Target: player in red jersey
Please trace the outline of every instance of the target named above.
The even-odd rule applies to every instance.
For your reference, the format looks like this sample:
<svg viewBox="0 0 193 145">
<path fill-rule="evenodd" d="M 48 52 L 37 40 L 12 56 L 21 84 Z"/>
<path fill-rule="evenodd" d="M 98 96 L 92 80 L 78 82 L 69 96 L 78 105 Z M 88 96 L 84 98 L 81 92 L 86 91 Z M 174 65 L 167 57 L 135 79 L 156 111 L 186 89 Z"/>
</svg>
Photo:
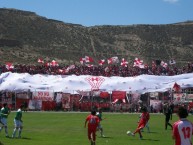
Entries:
<svg viewBox="0 0 193 145">
<path fill-rule="evenodd" d="M 141 109 L 142 112 L 141 117 L 139 121 L 138 126 L 134 133 L 130 134 L 133 136 L 137 133 L 139 133 L 140 137 L 141 140 L 143 137 L 141 133 L 141 129 L 143 129 L 146 125 L 149 120 L 150 116 L 148 112 L 146 107 L 144 105 Z"/>
<path fill-rule="evenodd" d="M 91 145 L 96 145 L 95 141 L 96 143 L 96 135 L 97 127 L 99 123 L 99 119 L 96 115 L 96 111 L 91 111 L 91 114 L 87 116 L 87 117 L 85 121 L 85 129 L 86 127 L 87 122 L 88 124 L 88 138 L 91 143 Z"/>
<path fill-rule="evenodd" d="M 191 139 L 193 134 L 193 124 L 189 121 L 186 119 L 188 115 L 188 110 L 183 107 L 179 107 L 177 114 L 179 116 L 179 120 L 174 123 L 173 126 L 172 137 L 175 141 L 175 145 L 192 145 Z"/>
</svg>

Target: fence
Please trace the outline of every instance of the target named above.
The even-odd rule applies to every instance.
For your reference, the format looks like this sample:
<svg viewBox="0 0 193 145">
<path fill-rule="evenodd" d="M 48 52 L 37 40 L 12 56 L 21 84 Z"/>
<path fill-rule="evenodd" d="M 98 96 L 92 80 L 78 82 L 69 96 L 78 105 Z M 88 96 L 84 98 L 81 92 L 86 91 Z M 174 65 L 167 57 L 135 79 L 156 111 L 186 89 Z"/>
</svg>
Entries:
<svg viewBox="0 0 193 145">
<path fill-rule="evenodd" d="M 180 93 L 176 93 L 172 91 L 151 93 L 141 94 L 134 93 L 121 91 L 103 92 L 99 91 L 81 92 L 78 94 L 72 94 L 59 92 L 49 91 L 40 92 L 38 91 L 32 92 L 28 91 L 24 92 L 0 92 L 0 104 L 7 103 L 9 107 L 13 110 L 17 109 L 21 104 L 27 104 L 28 109 L 37 111 L 41 110 L 48 111 L 53 110 L 57 111 L 61 110 L 68 111 L 89 111 L 94 108 L 103 108 L 103 111 L 120 112 L 118 111 L 125 112 L 138 112 L 141 105 L 145 106 L 144 105 L 148 107 L 151 112 L 161 112 L 163 103 L 168 102 L 172 102 L 176 105 L 182 103 L 188 103 L 192 102 L 193 98 L 192 89 L 184 89 Z"/>
</svg>

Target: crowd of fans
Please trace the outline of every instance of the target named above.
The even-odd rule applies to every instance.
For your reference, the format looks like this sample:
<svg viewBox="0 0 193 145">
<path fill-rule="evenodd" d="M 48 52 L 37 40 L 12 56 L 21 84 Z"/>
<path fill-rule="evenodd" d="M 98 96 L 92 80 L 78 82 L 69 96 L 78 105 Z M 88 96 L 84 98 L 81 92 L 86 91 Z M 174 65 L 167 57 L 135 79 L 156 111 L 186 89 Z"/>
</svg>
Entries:
<svg viewBox="0 0 193 145">
<path fill-rule="evenodd" d="M 113 65 L 103 66 L 97 65 L 99 66 L 92 66 L 90 67 L 86 65 L 72 65 L 60 66 L 62 65 L 56 66 L 46 66 L 42 64 L 36 65 L 28 65 L 20 64 L 14 65 L 14 67 L 10 69 L 7 68 L 6 65 L 0 65 L 0 74 L 3 73 L 7 72 L 20 73 L 28 73 L 32 75 L 38 74 L 53 75 L 71 75 L 73 74 L 78 76 L 82 75 L 105 76 L 106 77 L 116 76 L 127 77 L 142 75 L 143 74 L 164 76 L 170 76 L 188 73 L 192 73 L 193 71 L 193 64 L 189 63 L 188 64 L 180 68 L 175 65 L 170 65 L 166 67 L 160 66 L 162 65 L 157 65 L 149 67 L 142 68 L 131 66 L 133 65 L 128 65 L 127 67 L 118 65 L 119 64 Z M 73 95 L 73 103 L 71 103 L 70 111 L 71 110 L 78 110 L 85 111 L 89 110 L 92 106 L 101 107 L 105 109 L 107 110 L 105 111 L 122 111 L 137 112 L 136 105 L 133 106 L 132 103 L 119 103 L 111 104 L 110 101 L 94 101 L 94 102 L 90 100 L 85 101 L 85 100 L 80 101 L 80 98 L 74 100 L 75 97 Z M 48 101 L 43 103 L 43 110 L 49 110 L 55 108 L 56 108 L 57 111 L 60 107 L 57 106 L 57 104 L 54 105 Z M 155 112 L 160 112 L 158 111 L 152 111 Z M 62 107 L 60 108 L 64 108 L 66 107 Z"/>
<path fill-rule="evenodd" d="M 74 65 L 69 69 L 69 66 L 72 66 L 72 65 L 60 66 L 55 66 L 35 65 L 26 65 L 22 64 L 14 65 L 14 68 L 10 69 L 7 69 L 5 65 L 1 65 L 0 68 L 0 73 L 8 72 L 10 71 L 16 73 L 28 73 L 32 75 L 37 74 L 57 75 L 71 75 L 73 74 L 78 76 L 79 75 L 85 75 L 102 76 L 109 77 L 114 76 L 127 77 L 136 76 L 144 74 L 153 75 L 161 75 L 170 76 L 182 74 L 187 73 L 192 73 L 193 71 L 193 66 L 190 62 L 188 64 L 182 67 L 176 67 L 176 65 L 171 65 L 167 67 L 164 67 L 160 65 L 157 65 L 153 67 L 148 67 L 142 68 L 130 66 L 125 67 L 125 66 L 116 65 L 100 66 L 91 66 L 91 67 L 84 65 Z"/>
</svg>

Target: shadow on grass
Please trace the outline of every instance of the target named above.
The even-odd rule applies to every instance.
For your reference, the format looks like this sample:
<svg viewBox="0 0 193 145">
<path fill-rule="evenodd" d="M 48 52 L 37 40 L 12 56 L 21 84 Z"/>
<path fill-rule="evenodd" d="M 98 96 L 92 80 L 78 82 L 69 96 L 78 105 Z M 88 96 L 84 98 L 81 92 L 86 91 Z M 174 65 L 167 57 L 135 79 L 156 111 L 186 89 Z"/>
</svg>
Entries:
<svg viewBox="0 0 193 145">
<path fill-rule="evenodd" d="M 151 139 L 142 139 L 140 140 L 151 141 L 159 141 L 161 140 Z"/>
<path fill-rule="evenodd" d="M 8 138 L 12 139 L 25 140 L 31 140 L 31 138 L 24 137 L 20 138 L 15 137 L 15 138 L 10 137 Z M 1 144 L 0 143 L 0 145 L 1 145 Z"/>
<path fill-rule="evenodd" d="M 26 140 L 31 140 L 31 138 L 25 137 L 20 138 Z"/>
<path fill-rule="evenodd" d="M 106 138 L 113 139 L 113 137 L 104 136 L 106 137 L 99 137 L 101 138 L 108 139 Z"/>
<path fill-rule="evenodd" d="M 154 132 L 153 131 L 149 132 L 141 132 L 143 133 L 156 134 L 158 132 Z"/>
</svg>

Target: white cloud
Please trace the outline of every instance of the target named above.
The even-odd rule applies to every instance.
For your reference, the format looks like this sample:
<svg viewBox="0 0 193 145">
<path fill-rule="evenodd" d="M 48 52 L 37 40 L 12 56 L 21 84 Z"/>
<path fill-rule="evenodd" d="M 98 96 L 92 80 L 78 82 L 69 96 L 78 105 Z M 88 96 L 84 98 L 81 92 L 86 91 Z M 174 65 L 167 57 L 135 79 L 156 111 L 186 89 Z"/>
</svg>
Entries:
<svg viewBox="0 0 193 145">
<path fill-rule="evenodd" d="M 179 1 L 180 0 L 163 0 L 166 2 L 175 3 Z"/>
</svg>

